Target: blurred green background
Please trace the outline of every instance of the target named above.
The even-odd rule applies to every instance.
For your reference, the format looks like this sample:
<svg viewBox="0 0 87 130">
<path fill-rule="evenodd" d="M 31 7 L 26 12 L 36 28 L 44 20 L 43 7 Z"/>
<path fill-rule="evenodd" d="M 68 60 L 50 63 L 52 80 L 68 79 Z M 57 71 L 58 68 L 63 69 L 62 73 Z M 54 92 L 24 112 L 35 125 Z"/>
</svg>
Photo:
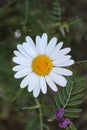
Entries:
<svg viewBox="0 0 87 130">
<path fill-rule="evenodd" d="M 58 37 L 58 41 L 64 41 L 64 47 L 68 46 L 72 48 L 71 54 L 74 60 L 76 61 L 80 61 L 87 60 L 87 0 L 81 0 L 83 1 L 77 0 L 0 0 L 0 130 L 20 130 L 18 129 L 25 130 L 34 130 L 32 129 L 28 129 L 30 128 L 29 117 L 32 116 L 32 122 L 35 117 L 35 113 L 33 112 L 30 116 L 30 112 L 26 110 L 24 110 L 21 108 L 34 104 L 34 99 L 32 98 L 32 94 L 28 93 L 26 89 L 22 90 L 19 87 L 20 81 L 22 80 L 18 80 L 14 79 L 13 75 L 12 68 L 15 65 L 12 61 L 13 54 L 13 50 L 15 50 L 18 43 L 22 43 L 25 39 L 25 35 L 29 35 L 34 39 L 36 35 L 41 35 L 45 32 L 49 35 L 49 39 L 54 36 Z M 83 62 L 82 64 L 78 63 L 72 67 L 72 68 L 76 75 L 80 76 L 84 76 L 86 80 L 87 78 L 87 62 Z M 86 111 L 87 103 L 86 98 L 85 96 L 84 102 L 81 107 L 83 108 L 84 112 L 83 114 L 82 112 L 83 119 L 79 119 L 78 122 L 79 130 L 87 130 L 87 109 Z M 54 123 L 47 123 L 50 125 L 50 129 L 45 128 L 49 130 L 54 129 Z M 46 98 L 48 98 L 48 102 L 50 102 L 50 97 L 52 98 L 51 95 L 45 97 Z M 35 130 L 40 130 L 36 128 L 35 128 Z M 44 98 L 43 96 L 41 97 Z"/>
</svg>

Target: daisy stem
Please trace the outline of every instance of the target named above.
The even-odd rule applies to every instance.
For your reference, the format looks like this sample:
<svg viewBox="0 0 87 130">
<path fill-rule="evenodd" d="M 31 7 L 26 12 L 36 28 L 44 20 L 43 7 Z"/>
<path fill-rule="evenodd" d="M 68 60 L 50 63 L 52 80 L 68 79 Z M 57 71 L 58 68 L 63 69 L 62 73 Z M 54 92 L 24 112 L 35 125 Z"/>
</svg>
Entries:
<svg viewBox="0 0 87 130">
<path fill-rule="evenodd" d="M 38 106 L 40 119 L 40 130 L 43 130 L 43 122 L 42 113 L 41 106 L 38 99 L 35 99 L 35 101 Z"/>
</svg>

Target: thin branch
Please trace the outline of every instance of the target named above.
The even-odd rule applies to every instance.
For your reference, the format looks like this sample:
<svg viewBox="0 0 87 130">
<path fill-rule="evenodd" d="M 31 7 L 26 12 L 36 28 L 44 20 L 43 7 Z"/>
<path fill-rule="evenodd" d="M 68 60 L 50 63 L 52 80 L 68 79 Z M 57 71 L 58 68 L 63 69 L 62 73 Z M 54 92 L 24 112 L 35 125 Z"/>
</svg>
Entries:
<svg viewBox="0 0 87 130">
<path fill-rule="evenodd" d="M 78 61 L 74 63 L 76 64 L 87 63 L 87 60 L 82 60 L 84 61 Z"/>
<path fill-rule="evenodd" d="M 25 2 L 25 15 L 23 23 L 23 29 L 25 33 L 26 31 L 26 25 L 28 20 L 28 16 L 29 6 L 29 1 L 27 0 Z"/>
<path fill-rule="evenodd" d="M 69 101 L 72 91 L 73 87 L 73 83 L 72 83 L 69 94 L 68 95 L 68 100 L 67 98 L 66 102 L 63 107 L 65 110 L 65 108 L 67 105 Z"/>
<path fill-rule="evenodd" d="M 29 4 L 28 0 L 26 0 L 25 3 L 25 15 L 24 24 L 26 25 L 28 17 Z"/>
<path fill-rule="evenodd" d="M 41 106 L 38 99 L 35 99 L 36 104 L 40 107 L 38 107 L 39 111 L 40 121 L 40 130 L 43 130 L 43 122 L 42 113 Z"/>
</svg>

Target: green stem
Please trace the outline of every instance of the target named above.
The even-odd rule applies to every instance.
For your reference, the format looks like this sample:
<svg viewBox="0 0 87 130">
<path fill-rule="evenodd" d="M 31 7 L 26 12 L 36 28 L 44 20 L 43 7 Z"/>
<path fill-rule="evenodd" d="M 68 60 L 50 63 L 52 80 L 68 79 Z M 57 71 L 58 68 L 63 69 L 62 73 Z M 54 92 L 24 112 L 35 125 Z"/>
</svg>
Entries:
<svg viewBox="0 0 87 130">
<path fill-rule="evenodd" d="M 66 102 L 63 107 L 65 110 L 65 108 L 67 105 L 69 101 L 72 91 L 73 87 L 72 88 L 73 84 L 73 82 L 69 93 L 68 98 L 66 101 Z"/>
<path fill-rule="evenodd" d="M 26 107 L 21 108 L 24 110 L 28 109 L 33 110 L 34 109 L 38 109 L 40 107 L 37 105 L 34 106 Z"/>
<path fill-rule="evenodd" d="M 39 99 L 35 99 L 35 101 L 38 106 L 40 119 L 40 130 L 43 130 L 43 122 L 42 113 L 41 106 L 38 100 Z"/>
<path fill-rule="evenodd" d="M 86 63 L 87 63 L 87 60 L 82 60 L 84 61 L 78 61 L 74 64 Z"/>
<path fill-rule="evenodd" d="M 32 109 L 30 110 L 37 109 L 39 110 L 40 123 L 40 130 L 43 130 L 43 122 L 42 113 L 41 104 L 40 104 L 38 99 L 35 99 L 35 101 L 36 105 L 34 106 L 28 107 L 24 107 L 23 110 L 28 109 Z"/>
<path fill-rule="evenodd" d="M 26 5 L 25 12 L 25 17 L 24 24 L 26 25 L 28 17 L 29 4 L 28 0 L 26 0 L 25 7 Z"/>
<path fill-rule="evenodd" d="M 28 18 L 29 5 L 29 1 L 27 0 L 25 2 L 25 17 L 23 23 L 23 29 L 25 33 L 26 31 L 26 26 Z"/>
</svg>

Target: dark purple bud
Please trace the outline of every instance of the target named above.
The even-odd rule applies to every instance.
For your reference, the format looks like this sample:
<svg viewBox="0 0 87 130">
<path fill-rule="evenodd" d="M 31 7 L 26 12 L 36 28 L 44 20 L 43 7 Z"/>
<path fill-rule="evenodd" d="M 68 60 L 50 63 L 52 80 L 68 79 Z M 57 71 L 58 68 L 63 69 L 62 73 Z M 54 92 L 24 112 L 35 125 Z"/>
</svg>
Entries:
<svg viewBox="0 0 87 130">
<path fill-rule="evenodd" d="M 62 128 L 66 128 L 67 126 L 68 125 L 69 125 L 71 121 L 70 120 L 69 118 L 61 118 L 60 120 L 59 127 Z"/>
<path fill-rule="evenodd" d="M 66 128 L 67 126 L 68 125 L 63 122 L 61 123 L 60 121 L 59 126 L 61 128 Z"/>
<path fill-rule="evenodd" d="M 64 109 L 56 109 L 55 111 L 54 109 L 55 115 L 55 119 L 57 119 L 57 120 L 61 118 L 64 114 Z"/>
<path fill-rule="evenodd" d="M 68 126 L 71 122 L 69 118 L 66 118 L 65 121 Z"/>
</svg>

